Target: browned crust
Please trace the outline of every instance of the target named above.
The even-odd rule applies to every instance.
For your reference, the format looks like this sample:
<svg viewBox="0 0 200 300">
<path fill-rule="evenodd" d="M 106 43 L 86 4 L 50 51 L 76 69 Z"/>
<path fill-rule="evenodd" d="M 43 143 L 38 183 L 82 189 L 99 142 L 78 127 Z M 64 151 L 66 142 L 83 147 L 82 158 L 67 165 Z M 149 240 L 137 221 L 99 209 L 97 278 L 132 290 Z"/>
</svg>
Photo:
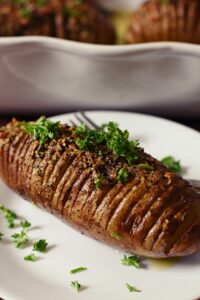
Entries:
<svg viewBox="0 0 200 300">
<path fill-rule="evenodd" d="M 42 5 L 38 5 L 38 0 L 29 0 L 28 4 L 25 5 L 19 2 L 18 3 L 10 0 L 2 0 L 0 4 L 0 36 L 20 36 L 35 35 L 50 36 L 88 43 L 103 44 L 111 44 L 115 43 L 115 31 L 113 26 L 106 13 L 101 10 L 99 6 L 92 1 L 88 0 L 79 3 L 74 0 L 49 0 Z"/>
<path fill-rule="evenodd" d="M 125 35 L 124 42 L 129 44 L 136 43 L 140 43 L 162 41 L 175 41 L 191 43 L 199 43 L 200 41 L 199 35 L 200 19 L 200 4 L 199 0 L 174 0 L 167 3 L 161 3 L 160 0 L 149 0 L 144 3 L 139 9 L 134 12 L 131 18 L 130 25 Z M 138 28 L 142 28 L 142 30 L 137 30 Z"/>
</svg>

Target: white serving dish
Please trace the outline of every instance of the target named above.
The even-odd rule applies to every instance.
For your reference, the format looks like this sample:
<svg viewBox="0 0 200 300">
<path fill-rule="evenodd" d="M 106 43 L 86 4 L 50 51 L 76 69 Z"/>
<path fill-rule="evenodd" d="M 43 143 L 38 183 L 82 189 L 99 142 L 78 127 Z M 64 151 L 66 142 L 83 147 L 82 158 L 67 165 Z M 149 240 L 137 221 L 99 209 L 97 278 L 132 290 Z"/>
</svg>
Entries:
<svg viewBox="0 0 200 300">
<path fill-rule="evenodd" d="M 0 112 L 16 113 L 36 111 L 40 113 L 56 111 L 62 111 L 91 108 L 95 109 L 99 108 L 132 109 L 144 111 L 155 111 L 160 110 L 160 112 L 200 116 L 200 46 L 196 45 L 177 43 L 154 43 L 134 45 L 108 46 L 94 45 L 46 37 L 15 37 L 13 38 L 0 38 Z"/>
</svg>

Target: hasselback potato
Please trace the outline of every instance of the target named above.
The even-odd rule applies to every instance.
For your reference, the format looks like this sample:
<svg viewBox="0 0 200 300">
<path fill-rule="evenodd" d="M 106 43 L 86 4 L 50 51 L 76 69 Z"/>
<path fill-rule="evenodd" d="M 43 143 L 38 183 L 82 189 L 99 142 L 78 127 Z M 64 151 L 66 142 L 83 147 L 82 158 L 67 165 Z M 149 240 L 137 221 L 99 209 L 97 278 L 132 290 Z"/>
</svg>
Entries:
<svg viewBox="0 0 200 300">
<path fill-rule="evenodd" d="M 42 35 L 56 37 L 78 41 L 91 43 L 104 44 L 113 44 L 115 41 L 115 34 L 114 29 L 109 19 L 106 15 L 100 8 L 100 7 L 91 0 L 30 0 L 22 1 L 8 0 L 2 0 L 0 3 L 0 36 Z"/>
<path fill-rule="evenodd" d="M 0 130 L 0 177 L 10 188 L 21 196 L 53 214 L 70 225 L 100 241 L 108 244 L 140 255 L 159 258 L 188 255 L 200 249 L 200 193 L 188 182 L 168 169 L 160 162 L 146 153 L 138 145 L 136 141 L 128 142 L 128 133 L 122 131 L 112 122 L 101 128 L 100 132 L 88 131 L 84 126 L 76 128 L 49 122 L 43 117 L 35 123 L 27 123 L 14 120 Z"/>
<path fill-rule="evenodd" d="M 139 7 L 132 15 L 129 27 L 125 35 L 125 43 L 131 44 L 134 43 L 140 43 L 160 41 L 174 41 L 200 44 L 200 0 L 167 0 L 169 1 L 161 0 L 149 0 Z"/>
</svg>

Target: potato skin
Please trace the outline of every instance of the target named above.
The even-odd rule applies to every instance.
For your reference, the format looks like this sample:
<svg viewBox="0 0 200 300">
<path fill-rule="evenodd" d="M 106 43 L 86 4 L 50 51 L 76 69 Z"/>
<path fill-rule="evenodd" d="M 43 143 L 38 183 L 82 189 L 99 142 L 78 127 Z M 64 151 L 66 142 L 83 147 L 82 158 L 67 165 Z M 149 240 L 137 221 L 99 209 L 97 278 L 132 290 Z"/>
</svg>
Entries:
<svg viewBox="0 0 200 300">
<path fill-rule="evenodd" d="M 153 166 L 153 170 L 140 169 L 134 166 L 129 167 L 130 178 L 125 184 L 121 184 L 114 179 L 116 170 L 127 165 L 123 159 L 116 159 L 108 154 L 100 158 L 95 153 L 87 152 L 81 152 L 77 147 L 72 132 L 73 128 L 62 125 L 62 134 L 58 139 L 48 142 L 42 150 L 41 154 L 37 155 L 38 142 L 21 129 L 18 121 L 14 120 L 0 130 L 0 177 L 10 188 L 26 199 L 34 203 L 41 208 L 48 211 L 73 227 L 97 240 L 120 249 L 140 255 L 159 258 L 190 255 L 200 249 L 200 193 L 186 181 L 166 168 L 158 161 L 139 148 L 139 161 L 148 163 Z M 106 179 L 98 189 L 94 186 L 99 170 L 104 174 Z"/>
<path fill-rule="evenodd" d="M 167 41 L 173 41 L 200 44 L 200 4 L 199 0 L 172 0 L 162 4 L 160 0 L 149 0 L 139 7 L 132 15 L 129 26 L 124 38 L 124 42 L 127 44 L 140 43 L 152 42 Z"/>
<path fill-rule="evenodd" d="M 102 44 L 111 44 L 115 43 L 115 32 L 114 28 L 105 12 L 101 10 L 101 8 L 91 0 L 78 1 L 74 0 L 46 0 L 42 1 L 34 0 L 29 0 L 27 5 L 22 2 L 12 1 L 6 0 L 2 0 L 0 4 L 0 36 L 30 36 L 35 35 L 48 36 L 83 42 L 87 43 Z"/>
</svg>

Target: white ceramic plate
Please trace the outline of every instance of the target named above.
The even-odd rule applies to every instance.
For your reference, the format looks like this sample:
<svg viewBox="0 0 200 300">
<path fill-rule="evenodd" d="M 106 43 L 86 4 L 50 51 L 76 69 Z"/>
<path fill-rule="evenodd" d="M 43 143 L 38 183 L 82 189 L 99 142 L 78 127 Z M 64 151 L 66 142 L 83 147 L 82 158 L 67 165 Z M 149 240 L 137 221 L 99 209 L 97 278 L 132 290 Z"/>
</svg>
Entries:
<svg viewBox="0 0 200 300">
<path fill-rule="evenodd" d="M 0 228 L 5 234 L 5 240 L 0 243 L 0 296 L 8 300 L 33 300 L 37 299 L 54 300 L 74 300 L 78 299 L 85 300 L 126 300 L 130 299 L 153 300 L 194 300 L 200 296 L 199 274 L 200 270 L 200 253 L 181 259 L 171 266 L 159 268 L 150 260 L 145 261 L 146 268 L 139 269 L 123 266 L 121 260 L 123 253 L 95 241 L 73 230 L 52 216 L 38 209 L 14 194 L 0 183 L 0 202 L 32 222 L 33 228 L 29 231 L 29 235 L 32 240 L 43 238 L 47 239 L 50 248 L 46 254 L 38 255 L 42 258 L 35 263 L 23 261 L 23 257 L 31 252 L 31 247 L 21 250 L 14 248 L 10 241 L 10 235 L 18 229 L 8 230 L 3 219 L 0 215 Z M 119 123 L 120 127 L 129 130 L 132 138 L 139 138 L 146 150 L 158 158 L 171 154 L 180 159 L 186 170 L 185 177 L 199 179 L 200 154 L 200 133 L 175 123 L 162 119 L 139 114 L 104 112 L 91 112 L 87 114 L 99 124 L 112 120 Z M 70 285 L 70 280 L 78 280 L 84 288 L 79 294 Z M 73 275 L 69 274 L 69 270 L 80 266 L 88 267 L 87 271 Z M 130 293 L 125 286 L 128 282 L 143 291 L 139 293 Z M 64 122 L 73 118 L 73 114 L 55 117 Z"/>
</svg>

